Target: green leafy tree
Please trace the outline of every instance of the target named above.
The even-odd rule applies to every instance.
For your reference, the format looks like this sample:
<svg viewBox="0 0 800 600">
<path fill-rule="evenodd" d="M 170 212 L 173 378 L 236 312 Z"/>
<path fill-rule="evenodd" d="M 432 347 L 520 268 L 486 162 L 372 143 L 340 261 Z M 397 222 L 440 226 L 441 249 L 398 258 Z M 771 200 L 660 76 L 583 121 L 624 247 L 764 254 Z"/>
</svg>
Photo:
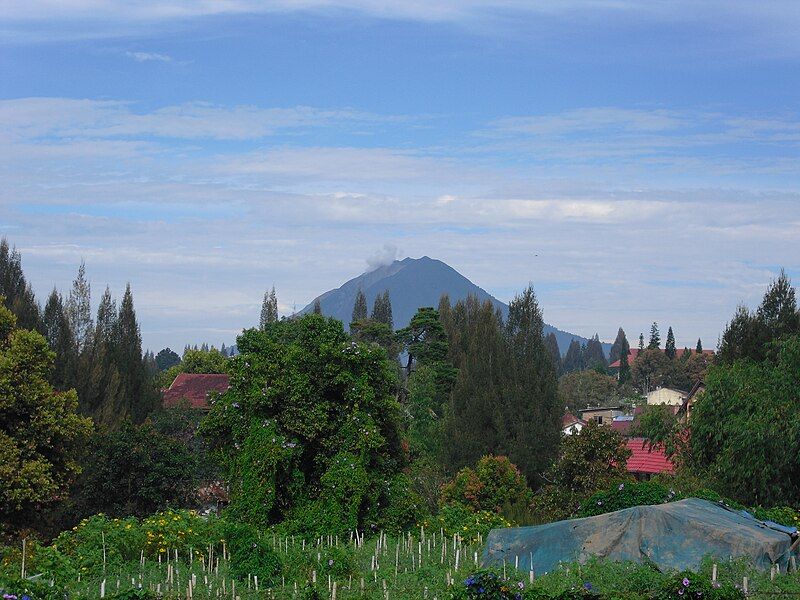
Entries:
<svg viewBox="0 0 800 600">
<path fill-rule="evenodd" d="M 665 346 L 665 353 L 667 357 L 671 360 L 675 359 L 676 355 L 675 339 L 673 331 L 671 325 L 668 330 Z"/>
<path fill-rule="evenodd" d="M 407 378 L 411 374 L 416 362 L 430 363 L 443 362 L 448 355 L 448 338 L 445 332 L 443 324 L 439 317 L 439 312 L 431 307 L 423 307 L 418 309 L 407 327 L 397 331 L 397 337 L 407 355 L 407 360 L 405 370 Z"/>
<path fill-rule="evenodd" d="M 114 431 L 95 433 L 89 442 L 83 466 L 83 470 L 76 483 L 74 494 L 75 509 L 79 516 L 87 516 L 101 512 L 116 517 L 132 515 L 145 516 L 172 506 L 184 506 L 191 501 L 195 489 L 196 457 L 185 443 L 161 433 L 150 423 L 136 425 L 126 420 Z"/>
<path fill-rule="evenodd" d="M 746 358 L 720 364 L 710 368 L 705 380 L 706 389 L 695 403 L 690 419 L 692 456 L 698 470 L 715 482 L 717 491 L 745 504 L 766 506 L 791 505 L 797 507 L 800 496 L 800 413 L 797 409 L 800 404 L 800 334 L 783 338 L 772 345 L 761 362 Z"/>
<path fill-rule="evenodd" d="M 67 487 L 81 469 L 76 458 L 91 430 L 91 420 L 77 414 L 77 397 L 75 391 L 55 392 L 48 380 L 54 357 L 45 338 L 37 332 L 17 328 L 15 315 L 0 302 L 0 519 L 13 526 L 32 522 L 38 509 L 53 502 L 66 491 Z"/>
<path fill-rule="evenodd" d="M 649 447 L 664 450 L 665 454 L 671 458 L 673 462 L 680 466 L 688 465 L 691 461 L 690 456 L 691 449 L 688 443 L 689 437 L 689 432 L 685 422 L 677 416 L 672 406 L 664 405 L 646 405 L 632 427 L 632 435 L 644 438 Z"/>
<path fill-rule="evenodd" d="M 675 366 L 671 360 L 659 349 L 654 349 L 648 348 L 643 351 L 638 353 L 631 370 L 633 384 L 644 393 L 646 393 L 656 388 L 669 385 L 674 376 Z"/>
<path fill-rule="evenodd" d="M 394 395 L 396 384 L 393 368 L 382 349 L 356 343 L 346 335 L 340 322 L 311 314 L 297 319 L 281 321 L 264 331 L 246 330 L 237 340 L 240 354 L 231 360 L 231 388 L 217 400 L 201 426 L 201 434 L 213 444 L 227 472 L 231 490 L 230 512 L 240 519 L 260 526 L 287 520 L 289 529 L 337 534 L 372 523 L 389 528 L 405 527 L 418 516 L 408 480 L 401 472 L 407 460 L 401 444 L 400 409 Z"/>
<path fill-rule="evenodd" d="M 571 412 L 578 411 L 588 406 L 615 405 L 620 400 L 618 380 L 614 377 L 601 374 L 594 370 L 587 370 L 563 374 L 558 381 L 558 394 L 561 405 Z"/>
<path fill-rule="evenodd" d="M 158 352 L 155 358 L 156 364 L 159 371 L 164 371 L 180 363 L 182 358 L 174 351 L 167 347 Z"/>
<path fill-rule="evenodd" d="M 367 319 L 368 315 L 367 301 L 363 290 L 359 287 L 355 299 L 351 322 L 358 322 Z"/>
<path fill-rule="evenodd" d="M 476 511 L 501 512 L 505 505 L 529 505 L 533 497 L 525 477 L 520 471 L 507 457 L 488 455 L 480 458 L 475 468 L 466 467 L 459 471 L 454 478 L 442 488 L 442 504 L 462 504 Z"/>
<path fill-rule="evenodd" d="M 653 322 L 650 332 L 650 336 L 648 345 L 648 349 L 656 349 L 660 348 L 660 335 L 658 325 L 656 322 Z"/>
<path fill-rule="evenodd" d="M 229 362 L 229 357 L 225 356 L 219 350 L 212 348 L 207 351 L 188 348 L 184 350 L 183 357 L 179 363 L 160 373 L 156 378 L 155 384 L 160 388 L 168 388 L 180 372 L 181 373 L 214 374 L 223 374 L 228 372 Z"/>
<path fill-rule="evenodd" d="M 721 362 L 729 363 L 742 358 L 748 358 L 758 362 L 765 358 L 770 343 L 783 337 L 800 333 L 800 314 L 797 308 L 795 291 L 783 269 L 778 278 L 771 283 L 764 296 L 760 305 L 755 312 L 751 312 L 744 306 L 740 305 L 722 335 L 717 356 Z"/>
</svg>

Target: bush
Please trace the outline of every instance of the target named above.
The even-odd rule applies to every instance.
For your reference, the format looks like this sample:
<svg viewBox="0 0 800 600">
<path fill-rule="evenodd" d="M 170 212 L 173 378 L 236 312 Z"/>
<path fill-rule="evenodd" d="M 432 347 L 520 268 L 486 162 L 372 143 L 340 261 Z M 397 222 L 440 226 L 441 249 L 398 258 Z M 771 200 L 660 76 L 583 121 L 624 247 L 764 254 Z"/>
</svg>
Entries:
<svg viewBox="0 0 800 600">
<path fill-rule="evenodd" d="M 191 551 L 200 556 L 209 543 L 213 541 L 212 532 L 213 520 L 209 520 L 199 516 L 195 511 L 185 510 L 171 510 L 158 513 L 144 519 L 141 523 L 141 531 L 146 538 L 145 547 L 145 552 L 150 555 L 178 551 L 181 556 Z"/>
<path fill-rule="evenodd" d="M 52 547 L 69 559 L 74 566 L 84 575 L 96 575 L 102 572 L 104 557 L 103 550 L 105 546 L 105 563 L 107 567 L 118 567 L 129 561 L 138 560 L 140 551 L 145 545 L 146 537 L 135 518 L 110 519 L 101 513 L 83 520 L 70 530 L 61 533 L 54 541 Z"/>
<path fill-rule="evenodd" d="M 460 503 L 477 511 L 482 510 L 500 512 L 504 505 L 529 504 L 533 498 L 525 478 L 514 464 L 506 456 L 493 456 L 489 455 L 481 458 L 474 469 L 467 467 L 459 471 L 453 480 L 442 488 L 442 503 Z"/>
<path fill-rule="evenodd" d="M 664 583 L 661 590 L 661 597 L 665 599 L 686 600 L 737 600 L 745 598 L 745 594 L 729 583 L 716 582 L 712 583 L 710 579 L 689 571 L 684 571 L 668 578 Z"/>
<path fill-rule="evenodd" d="M 452 597 L 455 600 L 522 600 L 525 585 L 523 581 L 515 581 L 505 578 L 500 574 L 490 570 L 480 570 L 468 577 L 463 583 L 462 587 L 457 588 Z"/>
<path fill-rule="evenodd" d="M 615 511 L 636 506 L 661 504 L 674 498 L 675 494 L 662 485 L 654 482 L 641 482 L 627 483 L 623 482 L 607 490 L 596 493 L 583 502 L 576 517 L 588 517 Z"/>
<path fill-rule="evenodd" d="M 485 539 L 486 535 L 494 528 L 512 527 L 512 523 L 500 514 L 490 511 L 475 511 L 461 504 L 452 504 L 441 507 L 439 514 L 435 518 L 423 521 L 420 525 L 431 531 L 443 530 L 446 535 L 458 534 L 463 540 L 473 542 Z"/>
<path fill-rule="evenodd" d="M 47 583 L 39 581 L 33 581 L 16 577 L 0 576 L 0 597 L 7 599 L 15 598 L 19 600 L 62 600 L 65 596 L 64 589 L 57 586 L 51 586 Z"/>
<path fill-rule="evenodd" d="M 251 526 L 239 523 L 224 522 L 219 524 L 221 532 L 226 541 L 230 555 L 229 568 L 233 576 L 241 580 L 249 579 L 250 574 L 256 576 L 267 585 L 275 582 L 280 575 L 282 566 L 280 559 L 274 551 L 268 541 L 262 538 L 257 530 Z"/>
</svg>

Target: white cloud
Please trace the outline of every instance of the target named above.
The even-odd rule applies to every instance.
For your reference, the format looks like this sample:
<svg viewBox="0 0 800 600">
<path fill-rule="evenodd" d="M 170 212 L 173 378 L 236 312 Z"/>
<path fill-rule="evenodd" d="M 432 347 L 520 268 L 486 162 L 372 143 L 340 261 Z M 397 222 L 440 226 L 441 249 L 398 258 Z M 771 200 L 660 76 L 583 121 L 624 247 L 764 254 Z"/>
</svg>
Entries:
<svg viewBox="0 0 800 600">
<path fill-rule="evenodd" d="M 149 62 L 153 61 L 158 62 L 171 62 L 173 61 L 172 57 L 164 54 L 149 52 L 134 52 L 128 51 L 125 55 L 139 62 Z"/>
</svg>

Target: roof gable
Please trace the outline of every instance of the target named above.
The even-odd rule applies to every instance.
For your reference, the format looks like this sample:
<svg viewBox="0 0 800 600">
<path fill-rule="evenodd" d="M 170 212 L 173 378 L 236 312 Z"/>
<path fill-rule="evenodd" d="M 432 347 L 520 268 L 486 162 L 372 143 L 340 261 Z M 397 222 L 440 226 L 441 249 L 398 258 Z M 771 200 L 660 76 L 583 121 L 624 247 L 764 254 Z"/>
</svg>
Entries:
<svg viewBox="0 0 800 600">
<path fill-rule="evenodd" d="M 229 376 L 225 374 L 201 374 L 181 373 L 175 379 L 169 388 L 163 391 L 162 396 L 163 405 L 167 408 L 177 406 L 183 399 L 187 400 L 191 407 L 197 409 L 209 409 L 209 398 L 212 393 L 223 393 L 229 388 Z"/>
</svg>

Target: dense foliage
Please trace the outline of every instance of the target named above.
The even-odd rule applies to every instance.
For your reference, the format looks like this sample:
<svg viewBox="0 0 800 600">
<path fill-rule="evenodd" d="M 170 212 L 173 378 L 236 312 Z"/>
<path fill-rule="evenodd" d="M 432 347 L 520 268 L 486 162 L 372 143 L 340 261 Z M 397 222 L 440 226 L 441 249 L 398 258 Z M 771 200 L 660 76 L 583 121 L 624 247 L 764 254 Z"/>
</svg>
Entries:
<svg viewBox="0 0 800 600">
<path fill-rule="evenodd" d="M 395 375 L 383 349 L 351 342 L 339 322 L 314 314 L 270 324 L 264 331 L 248 330 L 237 340 L 240 354 L 231 361 L 231 389 L 216 401 L 201 428 L 203 435 L 213 444 L 225 465 L 231 487 L 230 513 L 245 522 L 263 525 L 284 521 L 297 530 L 337 533 L 364 527 L 396 529 L 416 520 L 417 503 L 401 470 L 407 459 L 400 442 L 400 410 L 393 393 L 396 385 Z"/>
<path fill-rule="evenodd" d="M 0 516 L 5 522 L 18 525 L 33 522 L 35 509 L 51 503 L 59 498 L 80 470 L 77 458 L 80 448 L 91 431 L 91 421 L 77 414 L 78 401 L 74 391 L 55 392 L 47 379 L 55 358 L 42 334 L 16 327 L 16 317 L 3 304 L 0 297 Z"/>
<path fill-rule="evenodd" d="M 518 469 L 506 456 L 484 456 L 478 462 L 475 468 L 466 467 L 458 472 L 453 480 L 445 485 L 442 490 L 442 498 L 445 503 L 461 503 L 477 511 L 482 510 L 500 512 L 505 505 L 529 505 L 532 495 L 525 478 Z"/>
</svg>

